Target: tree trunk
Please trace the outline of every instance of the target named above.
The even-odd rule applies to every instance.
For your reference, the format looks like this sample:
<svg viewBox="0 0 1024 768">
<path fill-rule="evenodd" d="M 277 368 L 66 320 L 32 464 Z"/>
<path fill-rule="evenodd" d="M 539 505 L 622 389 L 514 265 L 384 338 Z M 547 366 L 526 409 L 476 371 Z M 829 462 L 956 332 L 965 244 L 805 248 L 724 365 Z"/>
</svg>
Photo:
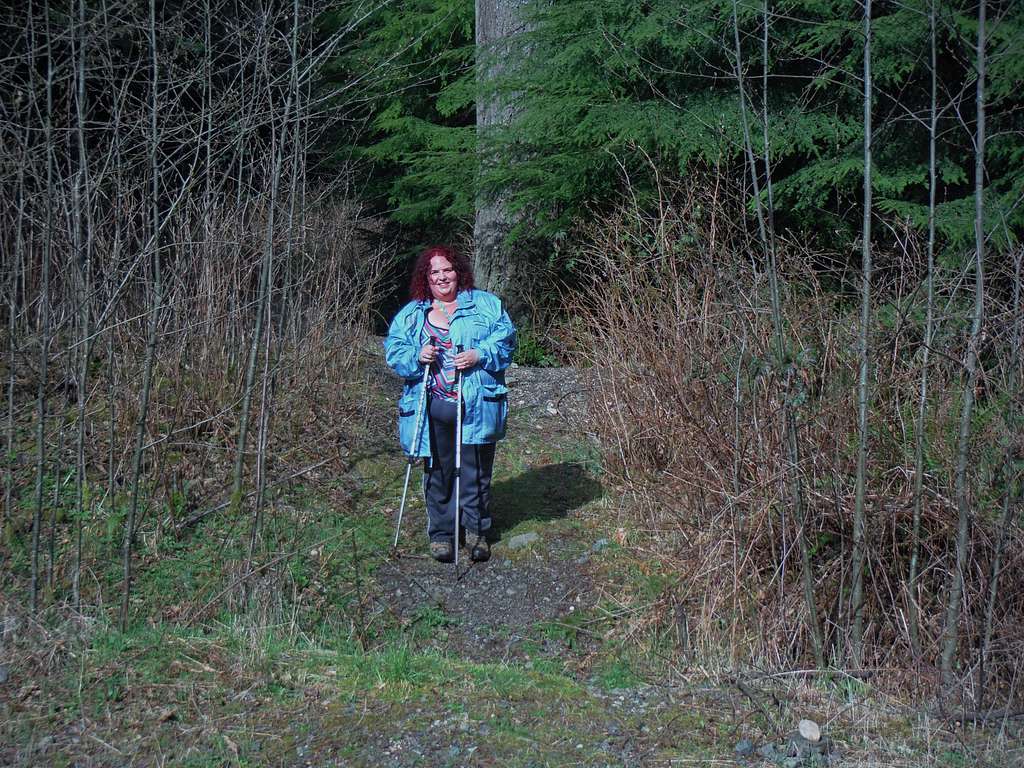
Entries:
<svg viewBox="0 0 1024 768">
<path fill-rule="evenodd" d="M 971 331 L 964 360 L 965 379 L 962 400 L 955 479 L 955 493 L 958 512 L 958 524 L 955 542 L 955 564 L 950 574 L 940 664 L 942 685 L 947 692 L 951 690 L 959 637 L 959 624 L 970 519 L 971 515 L 967 472 L 975 391 L 978 380 L 978 350 L 984 314 L 984 240 L 983 207 L 985 129 L 985 111 L 984 94 L 986 57 L 985 44 L 986 0 L 981 0 L 978 14 L 976 107 L 977 117 L 975 144 L 975 281 Z"/>
<path fill-rule="evenodd" d="M 515 50 L 511 38 L 524 29 L 522 11 L 528 0 L 475 0 L 478 95 L 476 107 L 478 154 L 482 173 L 488 166 L 510 160 L 497 157 L 491 145 L 491 137 L 495 131 L 508 126 L 516 115 L 516 104 L 513 96 L 492 93 L 490 82 L 507 73 L 510 54 Z M 474 228 L 475 249 L 473 263 L 476 281 L 479 286 L 502 296 L 508 308 L 514 313 L 522 309 L 524 298 L 515 278 L 520 264 L 508 242 L 508 235 L 520 218 L 509 210 L 509 191 L 478 188 Z"/>
<path fill-rule="evenodd" d="M 73 578 L 73 599 L 76 611 L 80 609 L 81 602 L 80 585 L 83 551 L 83 536 L 85 509 L 86 466 L 85 459 L 85 433 L 87 385 L 90 358 L 93 345 L 90 321 L 93 224 L 91 210 L 90 179 L 85 139 L 85 28 L 85 0 L 79 0 L 78 7 L 76 116 L 80 181 L 76 186 L 74 222 L 80 294 L 79 303 L 80 335 L 77 380 L 75 522 L 76 533 L 75 562 Z"/>
<path fill-rule="evenodd" d="M 42 280 L 39 315 L 40 349 L 40 369 L 37 396 L 37 454 L 35 500 L 32 530 L 30 608 L 34 613 L 38 607 L 39 579 L 39 554 L 46 452 L 45 439 L 45 426 L 47 411 L 46 391 L 47 387 L 50 325 L 50 265 L 53 235 L 53 188 L 54 163 L 52 141 L 53 91 L 54 70 L 49 30 L 49 4 L 45 2 L 43 11 L 48 24 L 45 30 L 47 66 L 46 85 L 46 111 L 44 147 L 46 154 L 46 192 L 44 242 L 42 268 Z"/>
<path fill-rule="evenodd" d="M 259 431 L 257 439 L 256 476 L 257 490 L 252 519 L 248 554 L 245 572 L 250 572 L 259 534 L 266 487 L 266 454 L 273 410 L 272 401 L 276 389 L 277 361 L 280 356 L 280 334 L 276 356 L 271 350 L 273 327 L 271 315 L 271 303 L 268 296 L 264 310 L 265 336 L 264 363 L 260 410 Z M 295 119 L 290 131 L 289 120 L 290 116 L 287 105 L 283 119 L 280 152 L 282 156 L 290 133 L 292 137 L 289 206 L 286 229 L 287 233 L 287 243 L 284 256 L 286 265 L 290 262 L 297 193 L 296 189 L 299 172 L 300 156 L 303 146 L 300 142 L 302 114 L 301 107 L 301 88 L 298 71 L 299 64 L 298 57 L 299 3 L 294 0 L 290 50 L 291 56 L 290 97 L 295 103 Z M 286 284 L 281 296 L 281 318 L 285 315 L 289 289 Z"/>
<path fill-rule="evenodd" d="M 6 450 L 4 500 L 3 516 L 0 520 L 0 545 L 8 545 L 11 512 L 14 495 L 15 436 L 15 396 L 18 304 L 17 299 L 18 282 L 25 256 L 25 246 L 24 229 L 26 220 L 25 213 L 25 187 L 24 183 L 25 169 L 28 159 L 24 155 L 19 163 L 17 187 L 18 208 L 16 222 L 15 245 L 9 272 L 10 281 L 8 300 L 8 363 L 6 437 Z"/>
<path fill-rule="evenodd" d="M 984 699 L 987 689 L 987 671 L 990 652 L 996 603 L 999 593 L 998 586 L 1002 565 L 1002 558 L 1015 507 L 1019 502 L 1021 481 L 1020 470 L 1015 467 L 1016 442 L 1023 421 L 1018 402 L 1021 372 L 1019 368 L 1021 347 L 1024 342 L 1024 308 L 1021 303 L 1022 262 L 1024 258 L 1024 249 L 1018 248 L 1015 258 L 1013 306 L 1015 320 L 1008 371 L 1008 402 L 1006 420 L 1008 427 L 1008 434 L 1003 456 L 1002 476 L 1004 485 L 1001 516 L 999 522 L 995 549 L 990 570 L 988 594 L 982 628 L 982 638 L 979 663 L 979 695 Z"/>
<path fill-rule="evenodd" d="M 868 412 L 870 404 L 869 381 L 870 377 L 869 338 L 871 314 L 872 253 L 871 246 L 872 170 L 872 116 L 871 37 L 872 7 L 871 0 L 864 0 L 864 60 L 863 69 L 864 173 L 863 196 L 861 301 L 861 313 L 859 335 L 859 373 L 857 393 L 858 421 L 858 442 L 851 578 L 851 606 L 852 618 L 851 649 L 854 666 L 861 666 L 863 658 L 864 593 L 863 580 L 867 552 L 865 503 L 868 444 Z"/>
<path fill-rule="evenodd" d="M 293 94 L 290 90 L 285 103 L 279 137 L 275 128 L 272 147 L 273 159 L 270 194 L 267 203 L 267 219 L 258 298 L 256 303 L 255 326 L 249 348 L 239 418 L 239 434 L 236 457 L 233 473 L 233 484 L 229 512 L 233 516 L 240 511 L 244 497 L 243 490 L 244 470 L 251 406 L 260 346 L 266 315 L 269 311 L 270 287 L 273 268 L 273 254 L 279 182 L 291 116 Z"/>
<path fill-rule="evenodd" d="M 123 550 L 123 579 L 120 618 L 120 628 L 123 633 L 127 628 L 132 577 L 132 552 L 140 488 L 142 456 L 145 448 L 145 435 L 157 345 L 159 317 L 162 304 L 162 288 L 159 209 L 158 120 L 158 88 L 159 82 L 158 59 L 156 44 L 156 13 L 155 0 L 149 0 L 149 40 L 151 56 L 152 98 L 150 113 L 149 153 L 151 181 L 150 218 L 151 233 L 149 246 L 152 250 L 152 298 L 147 326 L 147 337 L 140 408 L 136 425 L 136 440 L 133 458 L 130 502 L 125 524 Z"/>
<path fill-rule="evenodd" d="M 920 553 L 921 520 L 924 472 L 924 438 L 930 356 L 934 329 L 934 260 L 936 191 L 936 144 L 938 113 L 937 102 L 936 0 L 932 0 L 929 11 L 931 66 L 931 97 L 929 131 L 929 205 L 928 214 L 926 319 L 922 355 L 922 364 L 915 435 L 915 475 L 913 495 L 913 515 L 910 564 L 907 584 L 908 622 L 911 645 L 915 660 L 920 661 L 922 652 L 920 637 L 920 620 L 917 593 L 918 565 Z"/>
<path fill-rule="evenodd" d="M 779 368 L 788 367 L 782 319 L 777 267 L 777 252 L 774 233 L 773 201 L 770 174 L 770 145 L 768 141 L 768 109 L 765 101 L 763 124 L 764 158 L 769 211 L 764 210 L 761 200 L 760 186 L 749 124 L 743 73 L 743 63 L 739 32 L 737 0 L 733 0 L 732 13 L 734 38 L 735 72 L 739 90 L 741 119 L 747 163 L 751 177 L 760 239 L 767 258 L 776 363 Z M 825 665 L 822 635 L 814 590 L 814 582 L 806 533 L 803 491 L 800 473 L 799 437 L 790 392 L 792 373 L 791 368 L 785 375 L 786 384 L 783 399 L 784 427 L 788 458 L 784 473 L 790 496 L 790 502 L 798 527 L 797 537 L 802 569 L 802 580 L 808 628 L 816 664 L 821 668 Z M 764 15 L 765 35 L 767 35 L 768 13 L 766 5 Z M 765 99 L 768 90 L 764 84 Z"/>
</svg>

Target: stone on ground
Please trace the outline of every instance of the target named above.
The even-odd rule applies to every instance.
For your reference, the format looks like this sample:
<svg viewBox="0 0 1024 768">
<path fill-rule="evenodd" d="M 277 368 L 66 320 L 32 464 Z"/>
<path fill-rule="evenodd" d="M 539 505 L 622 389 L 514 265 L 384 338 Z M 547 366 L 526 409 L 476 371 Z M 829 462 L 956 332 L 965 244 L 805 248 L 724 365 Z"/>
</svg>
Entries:
<svg viewBox="0 0 1024 768">
<path fill-rule="evenodd" d="M 510 538 L 507 547 L 510 550 L 515 550 L 524 548 L 530 545 L 539 539 L 539 535 L 533 531 L 517 535 Z"/>
<path fill-rule="evenodd" d="M 737 755 L 741 757 L 744 757 L 752 755 L 754 751 L 754 743 L 749 739 L 741 739 L 735 746 L 734 750 Z"/>
<path fill-rule="evenodd" d="M 820 741 L 821 737 L 821 730 L 817 723 L 808 719 L 801 719 L 798 725 L 798 729 L 801 736 L 808 741 L 814 743 Z"/>
</svg>

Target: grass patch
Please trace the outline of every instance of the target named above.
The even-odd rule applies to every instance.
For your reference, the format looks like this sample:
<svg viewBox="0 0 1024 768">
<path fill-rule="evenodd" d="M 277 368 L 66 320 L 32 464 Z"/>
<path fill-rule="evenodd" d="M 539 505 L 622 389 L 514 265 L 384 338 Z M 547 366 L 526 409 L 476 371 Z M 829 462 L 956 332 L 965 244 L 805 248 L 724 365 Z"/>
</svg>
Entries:
<svg viewBox="0 0 1024 768">
<path fill-rule="evenodd" d="M 600 687 L 607 691 L 631 688 L 639 685 L 642 681 L 628 660 L 623 657 L 605 659 L 595 670 L 595 680 Z"/>
</svg>

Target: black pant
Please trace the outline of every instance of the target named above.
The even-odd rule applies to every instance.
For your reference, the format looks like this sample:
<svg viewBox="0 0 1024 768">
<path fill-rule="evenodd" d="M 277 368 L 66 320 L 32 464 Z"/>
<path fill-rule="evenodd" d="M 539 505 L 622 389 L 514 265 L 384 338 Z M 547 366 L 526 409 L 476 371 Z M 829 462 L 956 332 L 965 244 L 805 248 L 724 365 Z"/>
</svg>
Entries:
<svg viewBox="0 0 1024 768">
<path fill-rule="evenodd" d="M 428 535 L 430 540 L 452 540 L 454 532 L 455 502 L 454 494 L 457 407 L 455 403 L 436 398 L 430 398 L 428 409 L 428 422 L 432 456 L 424 470 L 424 491 L 428 517 Z M 462 444 L 460 483 L 460 525 L 469 533 L 481 533 L 492 527 L 489 508 L 491 479 L 495 450 L 495 443 L 476 445 Z"/>
</svg>

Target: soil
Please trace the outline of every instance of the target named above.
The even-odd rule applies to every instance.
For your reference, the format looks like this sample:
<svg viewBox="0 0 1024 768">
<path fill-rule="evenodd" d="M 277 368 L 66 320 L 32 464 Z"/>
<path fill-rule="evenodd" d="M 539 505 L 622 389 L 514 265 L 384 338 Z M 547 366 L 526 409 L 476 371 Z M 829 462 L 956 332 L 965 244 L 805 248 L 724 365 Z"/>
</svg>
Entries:
<svg viewBox="0 0 1024 768">
<path fill-rule="evenodd" d="M 578 564 L 574 546 L 556 544 L 543 545 L 543 552 L 531 552 L 522 558 L 510 559 L 498 545 L 490 561 L 483 563 L 472 563 L 463 549 L 457 573 L 455 565 L 439 563 L 423 556 L 403 556 L 390 561 L 378 571 L 378 598 L 389 606 L 405 625 L 422 620 L 426 609 L 435 608 L 444 615 L 444 625 L 437 634 L 445 651 L 468 660 L 482 662 L 523 660 L 529 657 L 523 649 L 524 642 L 535 642 L 528 629 L 539 623 L 561 617 L 591 605 L 593 595 L 590 579 L 583 566 Z M 548 653 L 562 650 L 544 647 Z"/>
</svg>

